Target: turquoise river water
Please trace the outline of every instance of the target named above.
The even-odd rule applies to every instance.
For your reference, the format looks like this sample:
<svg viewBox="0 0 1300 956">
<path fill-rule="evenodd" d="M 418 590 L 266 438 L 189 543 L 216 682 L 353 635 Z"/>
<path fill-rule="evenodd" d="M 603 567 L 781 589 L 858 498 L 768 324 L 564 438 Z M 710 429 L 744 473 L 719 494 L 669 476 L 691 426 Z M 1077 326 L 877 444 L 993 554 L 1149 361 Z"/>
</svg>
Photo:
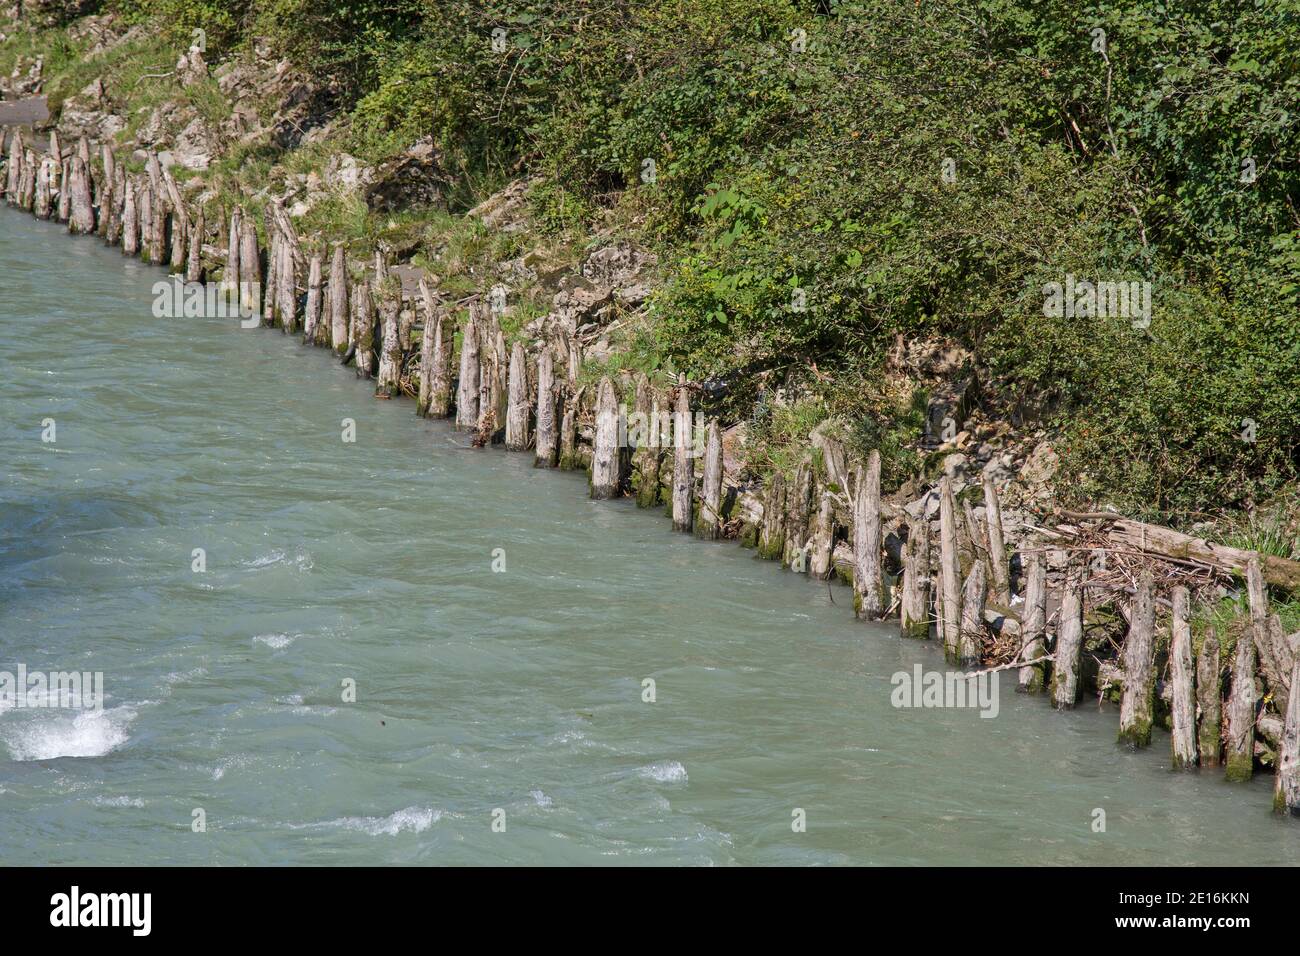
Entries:
<svg viewBox="0 0 1300 956">
<path fill-rule="evenodd" d="M 0 706 L 0 864 L 999 864 L 1300 863 L 1300 827 L 1270 814 L 1271 779 L 1230 787 L 1215 773 L 1171 774 L 1165 734 L 1144 754 L 1115 747 L 1116 716 L 1089 704 L 1063 715 L 1002 685 L 995 719 L 968 709 L 895 709 L 891 675 L 944 666 L 932 644 L 898 639 L 892 626 L 855 624 L 847 591 L 789 574 L 735 546 L 674 534 L 660 512 L 587 499 L 583 475 L 535 472 L 529 455 L 472 449 L 443 423 L 419 420 L 410 401 L 379 401 L 326 353 L 269 330 L 242 330 L 234 320 L 153 318 L 151 285 L 164 275 L 90 239 L 0 208 L 0 671 L 102 671 L 106 698 L 101 711 Z M 341 440 L 343 418 L 356 421 L 356 442 Z M 642 702 L 644 679 L 655 680 L 655 702 Z M 194 571 L 194 549 L 204 549 L 206 571 Z"/>
</svg>

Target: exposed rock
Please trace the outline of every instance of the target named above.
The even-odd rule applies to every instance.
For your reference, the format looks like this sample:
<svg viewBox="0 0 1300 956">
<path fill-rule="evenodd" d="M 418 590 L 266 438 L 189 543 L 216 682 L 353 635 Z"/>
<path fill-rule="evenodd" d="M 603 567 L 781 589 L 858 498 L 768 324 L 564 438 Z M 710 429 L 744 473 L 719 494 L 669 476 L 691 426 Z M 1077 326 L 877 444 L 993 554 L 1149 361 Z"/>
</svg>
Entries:
<svg viewBox="0 0 1300 956">
<path fill-rule="evenodd" d="M 969 460 L 966 455 L 959 453 L 954 453 L 945 457 L 942 463 L 943 474 L 950 478 L 955 483 L 964 482 L 968 473 Z"/>
<path fill-rule="evenodd" d="M 526 198 L 530 185 L 528 181 L 520 179 L 513 182 L 469 211 L 469 215 L 479 219 L 487 227 L 507 232 L 521 231 L 527 226 L 526 205 Z"/>
<path fill-rule="evenodd" d="M 102 80 L 98 78 L 73 96 L 64 101 L 59 117 L 59 128 L 71 142 L 83 135 L 92 141 L 109 141 L 126 126 L 126 120 L 115 112 L 107 96 Z"/>
<path fill-rule="evenodd" d="M 175 139 L 171 151 L 174 161 L 185 168 L 198 170 L 207 168 L 211 163 L 215 150 L 213 139 L 206 124 L 196 116 L 180 133 Z"/>
<path fill-rule="evenodd" d="M 332 155 L 322 173 L 323 184 L 328 188 L 346 191 L 353 191 L 373 181 L 374 171 L 370 167 L 362 165 L 356 158 L 346 153 L 341 152 Z"/>
<path fill-rule="evenodd" d="M 176 74 L 183 86 L 189 87 L 205 81 L 208 77 L 208 68 L 201 50 L 196 46 L 192 46 L 189 50 L 182 54 L 178 60 L 175 69 Z"/>
<path fill-rule="evenodd" d="M 431 138 L 424 138 L 398 156 L 380 165 L 375 171 L 374 180 L 365 188 L 365 199 L 370 209 L 379 211 L 442 205 L 448 180 L 442 169 L 439 156 Z"/>
</svg>

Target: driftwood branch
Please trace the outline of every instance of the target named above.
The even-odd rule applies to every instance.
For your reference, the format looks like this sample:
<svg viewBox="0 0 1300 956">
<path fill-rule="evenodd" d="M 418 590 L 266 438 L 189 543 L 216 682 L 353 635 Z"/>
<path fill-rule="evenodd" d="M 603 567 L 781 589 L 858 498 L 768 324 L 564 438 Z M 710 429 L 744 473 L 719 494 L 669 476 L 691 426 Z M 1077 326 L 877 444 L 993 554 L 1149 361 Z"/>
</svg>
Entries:
<svg viewBox="0 0 1300 956">
<path fill-rule="evenodd" d="M 1103 522 L 1105 532 L 1110 540 L 1117 545 L 1173 560 L 1198 563 L 1235 574 L 1243 575 L 1250 560 L 1256 553 L 1209 541 L 1169 529 L 1107 513 L 1076 513 L 1066 512 L 1062 515 L 1069 520 Z M 1261 553 L 1259 558 L 1264 579 L 1268 584 L 1290 591 L 1300 590 L 1300 562 Z"/>
</svg>

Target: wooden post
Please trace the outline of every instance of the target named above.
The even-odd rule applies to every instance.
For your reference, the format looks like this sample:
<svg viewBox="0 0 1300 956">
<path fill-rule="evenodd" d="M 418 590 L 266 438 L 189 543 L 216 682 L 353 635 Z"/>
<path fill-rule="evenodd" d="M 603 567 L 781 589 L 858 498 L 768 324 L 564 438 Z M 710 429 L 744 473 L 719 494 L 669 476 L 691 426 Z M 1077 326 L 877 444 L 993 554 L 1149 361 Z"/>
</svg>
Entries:
<svg viewBox="0 0 1300 956">
<path fill-rule="evenodd" d="M 1278 640 L 1276 645 L 1273 639 L 1274 629 L 1270 620 L 1268 594 L 1262 571 L 1259 554 L 1251 552 L 1246 565 L 1246 579 L 1251 625 L 1250 632 L 1255 648 L 1258 669 L 1280 713 L 1285 714 L 1288 694 L 1286 684 L 1290 675 L 1290 665 L 1279 620 L 1276 629 Z M 1282 648 L 1281 661 L 1274 648 Z"/>
<path fill-rule="evenodd" d="M 434 318 L 434 344 L 430 402 L 428 413 L 431 417 L 446 418 L 451 414 L 452 392 L 451 381 L 454 339 L 447 314 L 439 307 Z"/>
<path fill-rule="evenodd" d="M 509 354 L 505 345 L 504 335 L 499 322 L 499 317 L 494 316 L 492 323 L 493 328 L 491 398 L 494 417 L 494 441 L 504 440 L 504 430 L 509 409 L 508 384 Z"/>
<path fill-rule="evenodd" d="M 349 342 L 348 326 L 349 306 L 346 258 L 342 244 L 336 244 L 332 254 L 329 282 L 330 324 L 330 344 L 337 353 L 342 354 L 347 351 Z"/>
<path fill-rule="evenodd" d="M 446 418 L 450 411 L 450 336 L 446 334 L 446 316 L 436 301 L 427 279 L 421 278 L 419 286 L 426 314 L 422 345 L 421 388 L 420 412 L 429 417 Z"/>
<path fill-rule="evenodd" d="M 1046 621 L 1046 563 L 1041 552 L 1036 549 L 1027 555 L 1026 584 L 1022 630 L 1023 660 L 1032 661 L 1043 656 Z M 1018 673 L 1018 690 L 1028 693 L 1038 693 L 1043 689 L 1046 666 L 1042 663 L 1021 666 Z"/>
<path fill-rule="evenodd" d="M 241 238 L 242 234 L 241 225 L 242 212 L 239 206 L 235 206 L 231 211 L 228 224 L 227 250 L 225 266 L 223 270 L 221 285 L 222 289 L 239 291 L 241 287 L 239 279 L 239 267 L 241 259 Z M 242 293 L 240 297 L 242 305 Z"/>
<path fill-rule="evenodd" d="M 29 148 L 26 152 L 23 164 L 23 175 L 20 187 L 20 207 L 30 212 L 33 208 L 35 187 L 39 168 L 35 152 Z"/>
<path fill-rule="evenodd" d="M 323 276 L 323 265 L 320 255 L 314 253 L 310 259 L 305 307 L 303 340 L 305 344 L 313 344 L 319 339 L 322 314 Z"/>
<path fill-rule="evenodd" d="M 374 375 L 374 336 L 375 316 L 368 279 L 363 276 L 352 290 L 353 314 L 353 327 L 352 337 L 355 350 L 355 368 L 357 377 L 369 379 Z"/>
<path fill-rule="evenodd" d="M 1219 766 L 1221 745 L 1222 680 L 1220 664 L 1220 647 L 1214 627 L 1208 627 L 1197 660 L 1196 688 L 1199 717 L 1199 728 L 1198 739 L 1199 759 L 1201 766 Z"/>
<path fill-rule="evenodd" d="M 203 278 L 202 252 L 206 229 L 205 212 L 201 205 L 197 211 L 194 223 L 189 236 L 188 254 L 184 279 L 188 282 L 201 282 Z"/>
<path fill-rule="evenodd" d="M 122 218 L 124 207 L 126 187 L 126 179 L 124 167 L 115 165 L 111 201 L 108 207 L 108 215 L 103 217 L 104 237 L 108 245 L 115 246 L 120 243 L 122 234 Z"/>
<path fill-rule="evenodd" d="M 1058 629 L 1051 686 L 1051 696 L 1054 707 L 1059 710 L 1072 709 L 1076 704 L 1079 694 L 1078 675 L 1083 635 L 1083 620 L 1081 579 L 1077 568 L 1072 567 L 1068 570 L 1060 610 L 1060 623 Z"/>
<path fill-rule="evenodd" d="M 156 264 L 155 251 L 155 242 L 153 234 L 153 226 L 155 219 L 153 212 L 155 197 L 147 179 L 137 180 L 137 195 L 139 227 L 140 231 L 140 255 L 143 262 Z"/>
<path fill-rule="evenodd" d="M 420 278 L 419 287 L 425 313 L 425 319 L 420 348 L 420 384 L 417 399 L 417 414 L 422 417 L 428 417 L 432 388 L 432 373 L 435 333 L 435 325 L 438 321 L 438 308 L 432 292 L 425 278 Z"/>
<path fill-rule="evenodd" d="M 963 592 L 961 628 L 958 664 L 963 667 L 977 667 L 982 661 L 982 640 L 984 629 L 984 614 L 987 597 L 987 572 L 983 562 L 975 561 L 965 583 Z"/>
<path fill-rule="evenodd" d="M 1232 673 L 1232 681 L 1226 713 L 1227 721 L 1225 779 L 1232 782 L 1248 782 L 1253 774 L 1256 703 L 1254 676 L 1256 665 L 1255 648 L 1251 631 L 1253 624 L 1237 636 Z"/>
<path fill-rule="evenodd" d="M 591 483 L 591 498 L 607 499 L 618 496 L 620 483 L 619 469 L 618 418 L 617 399 L 612 381 L 607 376 L 602 378 L 597 390 Z"/>
<path fill-rule="evenodd" d="M 1291 681 L 1291 675 L 1296 658 L 1296 653 L 1286 635 L 1279 614 L 1271 614 L 1266 622 L 1273 665 L 1278 678 L 1271 688 L 1274 704 L 1279 713 L 1283 714 L 1288 710 L 1290 696 L 1293 691 L 1300 694 L 1300 690 L 1295 690 Z"/>
<path fill-rule="evenodd" d="M 393 288 L 395 281 L 386 278 L 378 281 L 383 284 L 376 287 L 382 335 L 376 390 L 377 395 L 390 398 L 397 396 L 400 390 L 400 378 L 402 359 L 402 352 L 399 339 L 399 321 L 400 303 Z"/>
<path fill-rule="evenodd" d="M 127 176 L 124 192 L 121 247 L 124 255 L 135 257 L 139 255 L 142 243 L 142 230 L 140 217 L 141 183 L 140 178 Z"/>
<path fill-rule="evenodd" d="M 757 552 L 759 557 L 775 561 L 781 557 L 784 545 L 785 483 L 782 475 L 778 470 L 772 476 L 765 491 L 763 520 L 759 536 Z"/>
<path fill-rule="evenodd" d="M 662 458 L 662 444 L 660 430 L 659 394 L 643 373 L 638 378 L 635 403 L 635 410 L 642 424 L 643 432 L 639 436 L 634 458 L 636 474 L 636 500 L 638 507 L 652 507 L 660 502 L 660 470 Z"/>
<path fill-rule="evenodd" d="M 6 171 L 6 199 L 11 205 L 17 203 L 19 193 L 23 167 L 23 159 L 25 152 L 22 129 L 15 129 L 10 140 L 9 149 L 9 156 Z"/>
<path fill-rule="evenodd" d="M 479 333 L 475 310 L 471 309 L 469 319 L 463 331 L 461 355 L 456 406 L 455 428 L 459 430 L 470 431 L 477 429 L 479 418 L 480 366 L 479 357 Z"/>
<path fill-rule="evenodd" d="M 259 315 L 261 308 L 261 269 L 257 237 L 255 227 L 250 216 L 241 216 L 239 223 L 239 253 L 238 276 L 240 292 L 239 297 L 241 308 L 251 315 Z"/>
<path fill-rule="evenodd" d="M 171 212 L 172 232 L 169 260 L 172 273 L 183 273 L 186 265 L 185 244 L 190 228 L 188 213 L 181 195 L 170 170 L 162 170 L 163 189 L 167 199 L 167 206 Z"/>
<path fill-rule="evenodd" d="M 940 481 L 940 566 L 943 615 L 942 621 L 945 655 L 949 663 L 955 663 L 960 657 L 959 644 L 961 613 L 960 595 L 961 591 L 960 566 L 955 503 L 950 479 L 945 475 Z"/>
<path fill-rule="evenodd" d="M 566 390 L 560 432 L 559 462 L 558 466 L 560 470 L 576 470 L 579 465 L 576 447 L 576 419 L 583 389 L 572 390 L 571 384 Z"/>
<path fill-rule="evenodd" d="M 808 541 L 809 517 L 812 507 L 812 467 L 810 459 L 804 458 L 797 467 L 793 483 L 787 491 L 786 500 L 787 511 L 785 520 L 786 536 L 783 558 L 784 565 L 798 573 L 806 572 L 806 549 Z"/>
<path fill-rule="evenodd" d="M 165 244 L 166 201 L 161 168 L 156 152 L 150 151 L 146 167 L 149 183 L 150 207 L 148 261 L 159 265 L 163 264 L 167 254 Z"/>
<path fill-rule="evenodd" d="M 477 442 L 484 444 L 496 442 L 503 429 L 507 403 L 506 388 L 504 345 L 497 314 L 481 307 L 479 324 L 480 344 L 479 418 L 476 426 Z"/>
<path fill-rule="evenodd" d="M 1172 764 L 1175 770 L 1196 766 L 1197 758 L 1194 681 L 1191 633 L 1189 618 L 1189 592 L 1184 586 L 1176 586 L 1171 591 L 1173 607 L 1169 658 L 1172 696 L 1172 731 L 1171 738 Z"/>
<path fill-rule="evenodd" d="M 1300 648 L 1290 647 L 1294 661 L 1290 677 L 1291 693 L 1285 713 L 1283 732 L 1278 747 L 1278 766 L 1275 790 L 1274 808 L 1278 812 L 1300 817 Z"/>
<path fill-rule="evenodd" d="M 694 480 L 693 453 L 693 431 L 688 392 L 684 381 L 679 381 L 676 400 L 676 411 L 673 430 L 674 437 L 672 503 L 673 528 L 677 531 L 691 531 L 693 518 L 692 497 Z"/>
<path fill-rule="evenodd" d="M 959 547 L 971 556 L 972 561 L 988 562 L 988 551 L 985 536 L 980 533 L 980 527 L 969 498 L 963 498 L 961 502 L 962 519 L 958 523 Z"/>
<path fill-rule="evenodd" d="M 508 450 L 526 451 L 530 446 L 529 424 L 531 405 L 528 387 L 527 360 L 522 342 L 516 340 L 511 349 L 508 386 L 508 405 L 506 417 L 505 445 Z"/>
<path fill-rule="evenodd" d="M 277 310 L 281 329 L 284 334 L 291 334 L 297 326 L 297 303 L 296 266 L 293 245 L 288 237 L 281 233 L 279 239 L 279 246 L 276 277 Z M 398 365 L 400 374 L 400 354 Z"/>
<path fill-rule="evenodd" d="M 821 487 L 816 494 L 817 506 L 814 511 L 811 529 L 809 552 L 808 573 L 811 579 L 822 580 L 829 579 L 834 570 L 833 552 L 834 536 L 834 499 L 829 488 Z"/>
<path fill-rule="evenodd" d="M 707 426 L 698 516 L 694 520 L 694 529 L 697 536 L 707 540 L 717 540 L 721 535 L 721 520 L 723 469 L 723 454 L 720 430 L 717 419 L 712 419 Z"/>
<path fill-rule="evenodd" d="M 41 158 L 36 178 L 32 211 L 35 218 L 45 220 L 51 218 L 53 207 L 54 172 L 55 166 L 54 162 L 48 155 Z M 68 196 L 68 191 L 66 187 L 60 191 L 60 205 L 63 205 Z"/>
<path fill-rule="evenodd" d="M 539 354 L 537 372 L 537 423 L 535 467 L 553 468 L 557 461 L 558 442 L 553 354 L 549 344 L 544 343 Z"/>
<path fill-rule="evenodd" d="M 276 311 L 279 301 L 278 286 L 278 272 L 281 259 L 281 237 L 274 228 L 268 228 L 266 233 L 268 246 L 267 250 L 262 301 L 262 322 L 266 327 L 275 327 Z"/>
<path fill-rule="evenodd" d="M 992 475 L 986 472 L 983 479 L 983 487 L 986 509 L 986 519 L 988 534 L 990 569 L 992 576 L 992 592 L 996 601 L 1004 607 L 1009 607 L 1011 602 L 1009 564 L 1005 544 L 1004 533 L 1000 503 Z"/>
<path fill-rule="evenodd" d="M 1144 569 L 1141 574 L 1131 611 L 1130 622 L 1123 650 L 1124 683 L 1121 696 L 1119 741 L 1136 748 L 1150 745 L 1153 717 L 1155 610 L 1155 599 L 1153 579 L 1149 569 Z"/>
<path fill-rule="evenodd" d="M 110 226 L 116 202 L 116 196 L 120 181 L 113 151 L 107 143 L 103 143 L 100 148 L 101 156 L 101 164 L 104 173 L 103 186 L 100 199 L 100 214 L 97 230 L 100 235 L 109 240 Z"/>
<path fill-rule="evenodd" d="M 60 162 L 54 160 L 49 171 L 49 187 L 51 192 L 56 189 L 58 193 L 57 210 L 57 220 L 66 223 L 71 219 L 72 199 L 72 192 L 69 186 L 71 177 L 72 157 L 67 157 Z M 44 168 L 44 160 L 41 167 Z"/>
<path fill-rule="evenodd" d="M 928 640 L 930 624 L 929 603 L 930 570 L 928 525 L 923 515 L 917 518 L 908 518 L 908 537 L 904 553 L 903 588 L 900 609 L 900 631 L 903 637 Z"/>
<path fill-rule="evenodd" d="M 942 572 L 941 570 L 932 575 L 931 589 L 934 596 L 936 637 L 939 645 L 945 649 L 945 659 L 951 660 L 948 653 L 949 642 L 945 628 L 945 617 L 943 590 Z"/>
<path fill-rule="evenodd" d="M 132 177 L 125 181 L 121 247 L 123 255 L 130 257 L 137 256 L 139 249 L 139 227 L 136 191 L 136 181 Z"/>
<path fill-rule="evenodd" d="M 856 471 L 853 513 L 854 591 L 854 607 L 856 617 L 869 621 L 879 620 L 884 614 L 881 584 L 881 520 L 880 477 L 881 463 L 879 451 L 871 450 L 865 470 L 860 467 Z"/>
<path fill-rule="evenodd" d="M 399 308 L 398 341 L 403 354 L 410 350 L 412 342 L 412 333 L 415 321 L 416 309 L 413 300 L 409 305 L 403 295 L 400 279 L 397 284 Z"/>
</svg>

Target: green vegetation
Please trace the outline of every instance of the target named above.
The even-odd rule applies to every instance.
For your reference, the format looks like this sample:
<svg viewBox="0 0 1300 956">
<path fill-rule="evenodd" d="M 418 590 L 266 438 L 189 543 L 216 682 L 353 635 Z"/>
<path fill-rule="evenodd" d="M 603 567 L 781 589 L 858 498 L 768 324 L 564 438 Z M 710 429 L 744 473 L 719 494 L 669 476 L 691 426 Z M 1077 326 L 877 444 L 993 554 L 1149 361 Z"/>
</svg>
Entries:
<svg viewBox="0 0 1300 956">
<path fill-rule="evenodd" d="M 500 251 L 456 215 L 499 184 L 527 172 L 538 178 L 529 198 L 535 231 L 568 238 L 611 219 L 656 249 L 666 278 L 647 319 L 630 330 L 622 366 L 720 377 L 731 386 L 718 407 L 734 419 L 754 417 L 771 463 L 789 468 L 787 445 L 827 416 L 843 420 L 856 447 L 881 447 L 887 486 L 917 470 L 923 391 L 884 387 L 887 352 L 899 338 L 957 343 L 975 354 L 985 409 L 1055 433 L 1065 503 L 1100 503 L 1178 524 L 1274 499 L 1295 483 L 1300 463 L 1300 69 L 1300 1 L 1193 0 L 1173 6 L 1152 0 L 980 0 L 918 4 L 901 0 L 536 0 L 110 0 L 108 6 L 162 28 L 150 35 L 174 43 L 202 27 L 214 56 L 263 39 L 308 72 L 332 80 L 344 107 L 346 148 L 372 162 L 431 134 L 459 188 L 450 216 L 401 221 L 341 203 L 314 208 L 309 227 L 359 237 L 396 225 L 430 265 Z M 1045 315 L 1045 284 L 1076 280 L 1150 282 L 1150 325 L 1126 315 Z M 59 89 L 77 90 L 97 63 L 66 49 L 51 69 L 76 75 Z M 799 398 L 793 406 L 756 416 L 753 408 L 780 386 Z M 187 93 L 206 117 L 221 108 L 202 89 Z M 1278 554 L 1297 529 L 1284 525 L 1264 547 Z M 293 157 L 255 156 L 268 167 Z M 475 273 L 450 271 L 470 288 Z"/>
</svg>

